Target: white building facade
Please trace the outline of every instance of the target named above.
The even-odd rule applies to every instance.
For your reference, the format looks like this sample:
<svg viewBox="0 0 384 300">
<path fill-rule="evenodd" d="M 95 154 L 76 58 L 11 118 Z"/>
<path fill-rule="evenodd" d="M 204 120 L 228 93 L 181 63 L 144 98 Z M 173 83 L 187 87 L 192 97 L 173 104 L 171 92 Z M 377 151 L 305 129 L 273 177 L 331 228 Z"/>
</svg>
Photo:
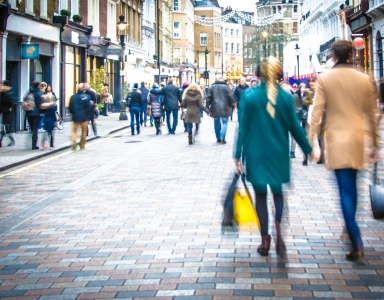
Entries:
<svg viewBox="0 0 384 300">
<path fill-rule="evenodd" d="M 144 49 L 145 53 L 144 77 L 143 81 L 148 84 L 153 83 L 154 81 L 154 73 L 152 69 L 156 67 L 156 63 L 154 59 L 154 55 L 156 55 L 156 51 L 155 46 L 156 46 L 155 39 L 156 38 L 155 29 L 156 20 L 155 15 L 155 1 L 149 0 L 144 2 L 143 7 L 142 32 L 142 48 Z"/>
</svg>

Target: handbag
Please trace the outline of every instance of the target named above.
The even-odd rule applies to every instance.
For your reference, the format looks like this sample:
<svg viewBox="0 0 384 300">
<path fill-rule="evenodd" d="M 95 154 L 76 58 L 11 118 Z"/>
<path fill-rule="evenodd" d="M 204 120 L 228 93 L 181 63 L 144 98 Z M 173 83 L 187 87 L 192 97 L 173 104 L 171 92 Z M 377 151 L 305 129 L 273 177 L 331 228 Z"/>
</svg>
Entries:
<svg viewBox="0 0 384 300">
<path fill-rule="evenodd" d="M 130 92 L 127 97 L 126 106 L 129 107 L 131 106 L 132 99 L 132 95 Z"/>
<path fill-rule="evenodd" d="M 374 219 L 380 219 L 384 218 L 384 187 L 379 185 L 379 180 L 377 175 L 378 171 L 378 165 L 376 162 L 374 165 L 374 174 L 373 183 L 370 187 L 370 196 L 372 211 Z"/>
<path fill-rule="evenodd" d="M 151 106 L 150 105 L 147 107 L 146 114 L 148 116 L 152 116 Z"/>
</svg>

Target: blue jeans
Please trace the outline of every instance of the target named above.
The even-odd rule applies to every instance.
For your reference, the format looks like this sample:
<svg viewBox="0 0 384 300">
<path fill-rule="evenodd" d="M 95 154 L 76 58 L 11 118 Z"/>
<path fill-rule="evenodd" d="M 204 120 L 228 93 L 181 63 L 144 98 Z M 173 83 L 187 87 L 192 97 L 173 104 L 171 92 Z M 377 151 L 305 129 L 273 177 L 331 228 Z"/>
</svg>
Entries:
<svg viewBox="0 0 384 300">
<path fill-rule="evenodd" d="M 217 140 L 225 140 L 227 128 L 228 120 L 228 118 L 215 118 L 214 121 L 214 127 Z"/>
<path fill-rule="evenodd" d="M 167 110 L 166 112 L 167 120 L 166 118 L 169 133 L 175 133 L 176 128 L 178 124 L 178 110 Z M 172 112 L 173 122 L 172 126 L 171 128 L 170 116 Z"/>
<path fill-rule="evenodd" d="M 350 169 L 339 169 L 335 170 L 335 172 L 338 184 L 340 196 L 341 206 L 344 218 L 346 224 L 346 228 L 352 244 L 353 250 L 358 250 L 362 248 L 362 241 L 359 227 L 356 221 L 357 197 L 357 186 L 356 182 L 357 174 L 357 170 L 349 168 Z"/>
<path fill-rule="evenodd" d="M 140 117 L 141 107 L 139 106 L 132 106 L 130 107 L 131 125 L 131 133 L 134 134 L 134 126 L 135 122 L 134 121 L 134 117 L 136 120 L 136 124 L 137 134 L 141 133 L 140 132 Z"/>
<path fill-rule="evenodd" d="M 142 122 L 146 123 L 147 121 L 147 116 L 146 112 L 148 107 L 148 104 L 145 104 L 141 106 L 140 121 L 141 126 L 144 123 Z"/>
</svg>

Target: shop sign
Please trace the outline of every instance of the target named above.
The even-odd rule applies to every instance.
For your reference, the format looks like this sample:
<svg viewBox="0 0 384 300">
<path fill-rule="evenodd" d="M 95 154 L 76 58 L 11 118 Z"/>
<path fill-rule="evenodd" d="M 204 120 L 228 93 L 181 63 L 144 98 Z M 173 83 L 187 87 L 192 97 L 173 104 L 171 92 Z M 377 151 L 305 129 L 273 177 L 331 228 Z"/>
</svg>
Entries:
<svg viewBox="0 0 384 300">
<path fill-rule="evenodd" d="M 39 44 L 22 44 L 21 47 L 21 58 L 24 59 L 39 59 Z"/>
</svg>

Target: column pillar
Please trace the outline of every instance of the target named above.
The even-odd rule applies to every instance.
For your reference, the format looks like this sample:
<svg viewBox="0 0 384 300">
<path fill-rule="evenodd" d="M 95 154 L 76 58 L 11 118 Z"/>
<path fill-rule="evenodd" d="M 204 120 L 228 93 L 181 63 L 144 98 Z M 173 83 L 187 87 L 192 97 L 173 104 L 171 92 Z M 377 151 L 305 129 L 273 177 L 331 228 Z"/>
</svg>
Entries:
<svg viewBox="0 0 384 300">
<path fill-rule="evenodd" d="M 30 81 L 30 60 L 28 59 L 21 59 L 20 65 L 21 67 L 20 82 L 20 86 L 21 96 L 25 95 L 24 94 L 30 87 L 31 82 Z M 31 40 L 31 37 L 29 36 L 27 37 L 22 37 L 22 43 L 25 44 L 30 44 Z"/>
<path fill-rule="evenodd" d="M 57 95 L 57 96 L 61 98 L 60 92 L 60 81 L 61 83 L 60 76 L 60 68 L 61 70 L 60 61 L 60 51 L 61 43 L 59 42 L 54 44 L 54 56 L 52 60 L 52 85 L 53 91 L 55 91 Z"/>
<path fill-rule="evenodd" d="M 6 32 L 4 33 L 0 33 L 0 82 L 1 82 L 6 79 L 6 59 L 7 51 L 6 53 L 7 45 L 7 39 L 8 33 Z"/>
</svg>

